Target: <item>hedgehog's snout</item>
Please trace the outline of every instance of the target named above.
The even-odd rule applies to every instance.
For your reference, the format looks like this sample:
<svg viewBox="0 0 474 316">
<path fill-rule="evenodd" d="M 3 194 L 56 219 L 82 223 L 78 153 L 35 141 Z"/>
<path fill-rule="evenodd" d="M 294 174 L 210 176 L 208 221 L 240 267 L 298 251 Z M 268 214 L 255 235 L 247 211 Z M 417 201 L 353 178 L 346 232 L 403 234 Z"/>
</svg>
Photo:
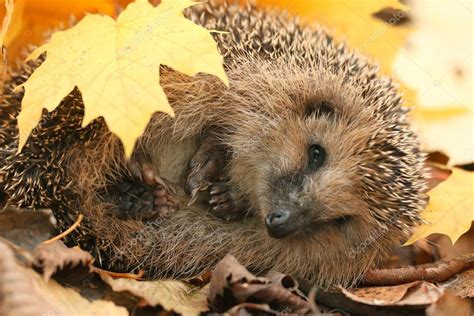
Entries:
<svg viewBox="0 0 474 316">
<path fill-rule="evenodd" d="M 269 206 L 265 207 L 267 211 L 265 217 L 265 225 L 268 232 L 271 237 L 280 239 L 289 236 L 301 228 L 303 228 L 308 224 L 305 219 L 311 208 L 306 207 L 307 202 L 313 202 L 313 199 L 307 195 L 302 195 L 301 192 L 303 188 L 305 175 L 302 173 L 292 173 L 281 176 L 273 176 L 271 187 L 273 188 L 270 200 L 272 201 Z"/>
<path fill-rule="evenodd" d="M 289 235 L 295 231 L 296 227 L 295 223 L 292 219 L 292 212 L 287 208 L 277 208 L 269 213 L 265 218 L 265 222 L 267 230 L 270 236 L 276 238 L 283 238 Z"/>
</svg>

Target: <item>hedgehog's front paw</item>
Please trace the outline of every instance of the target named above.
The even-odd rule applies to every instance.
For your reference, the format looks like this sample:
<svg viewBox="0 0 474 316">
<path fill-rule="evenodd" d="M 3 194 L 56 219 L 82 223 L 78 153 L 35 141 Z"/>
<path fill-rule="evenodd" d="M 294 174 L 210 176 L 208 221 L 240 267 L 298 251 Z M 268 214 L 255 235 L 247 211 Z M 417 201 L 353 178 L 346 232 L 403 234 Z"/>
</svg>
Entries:
<svg viewBox="0 0 474 316">
<path fill-rule="evenodd" d="M 199 192 L 208 189 L 212 183 L 222 172 L 225 162 L 225 154 L 223 151 L 222 147 L 217 144 L 217 140 L 211 136 L 204 139 L 197 151 L 189 162 L 189 174 L 188 174 L 185 186 L 185 190 L 190 196 L 190 200 L 188 204 L 189 205 L 193 204 L 198 197 Z"/>
<path fill-rule="evenodd" d="M 148 208 L 144 211 L 142 211 L 142 218 L 145 220 L 153 219 L 157 217 L 162 218 L 166 218 L 179 208 L 178 200 L 172 196 L 177 192 L 160 177 L 156 174 L 150 166 L 144 165 L 142 169 L 142 174 L 143 182 L 150 187 L 152 198 L 149 202 L 153 206 Z"/>
<path fill-rule="evenodd" d="M 243 215 L 244 208 L 237 195 L 233 189 L 229 186 L 227 182 L 223 181 L 219 181 L 211 185 L 209 189 L 210 197 L 209 203 L 212 208 L 214 214 L 218 217 L 227 221 L 236 219 L 242 217 Z"/>
<path fill-rule="evenodd" d="M 158 218 L 167 218 L 179 207 L 178 202 L 172 195 L 174 191 L 163 179 L 156 175 L 151 167 L 145 165 L 142 169 L 142 181 L 130 179 L 124 179 L 119 183 L 107 189 L 107 200 L 111 201 L 116 206 L 112 209 L 116 216 L 121 218 L 132 219 L 139 219 L 145 221 L 152 220 Z"/>
</svg>

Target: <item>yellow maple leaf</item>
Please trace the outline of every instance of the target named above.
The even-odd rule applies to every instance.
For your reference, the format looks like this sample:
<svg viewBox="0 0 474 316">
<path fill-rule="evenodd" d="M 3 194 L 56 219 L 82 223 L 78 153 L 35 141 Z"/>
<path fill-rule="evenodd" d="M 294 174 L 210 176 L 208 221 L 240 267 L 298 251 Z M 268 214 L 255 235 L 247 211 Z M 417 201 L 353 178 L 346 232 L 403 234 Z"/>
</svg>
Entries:
<svg viewBox="0 0 474 316">
<path fill-rule="evenodd" d="M 441 183 L 429 192 L 430 200 L 428 207 L 421 214 L 423 218 L 428 223 L 420 225 L 412 236 L 404 245 L 408 245 L 433 233 L 440 233 L 445 234 L 450 237 L 454 244 L 463 233 L 468 231 L 474 218 L 474 172 L 470 172 L 457 168 L 453 168 L 453 172 L 447 180 Z"/>
<path fill-rule="evenodd" d="M 43 106 L 51 112 L 76 85 L 81 91 L 85 107 L 83 126 L 99 116 L 103 116 L 110 130 L 122 140 L 127 156 L 131 155 L 136 139 L 142 134 L 153 112 L 160 111 L 173 115 L 173 111 L 159 83 L 159 65 L 166 65 L 188 75 L 204 72 L 215 75 L 228 84 L 223 67 L 223 59 L 217 51 L 217 46 L 209 31 L 184 18 L 182 10 L 194 4 L 191 0 L 163 0 L 159 6 L 154 7 L 145 0 L 138 0 L 130 5 L 119 16 L 116 22 L 110 16 L 88 15 L 71 29 L 53 34 L 50 42 L 36 49 L 28 58 L 33 59 L 46 51 L 48 56 L 45 61 L 22 86 L 26 89 L 18 119 L 20 148 L 25 144 L 27 137 L 40 118 Z"/>
</svg>

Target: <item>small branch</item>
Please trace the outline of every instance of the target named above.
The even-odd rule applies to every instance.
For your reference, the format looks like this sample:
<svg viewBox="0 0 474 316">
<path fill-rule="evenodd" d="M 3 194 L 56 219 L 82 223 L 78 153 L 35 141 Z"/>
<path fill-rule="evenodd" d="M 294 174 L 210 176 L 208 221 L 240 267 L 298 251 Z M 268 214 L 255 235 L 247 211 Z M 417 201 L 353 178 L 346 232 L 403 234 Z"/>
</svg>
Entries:
<svg viewBox="0 0 474 316">
<path fill-rule="evenodd" d="M 65 231 L 62 233 L 43 242 L 42 244 L 47 244 L 63 238 L 69 234 L 79 226 L 82 221 L 84 217 L 83 214 L 79 214 L 78 218 L 74 224 Z"/>
<path fill-rule="evenodd" d="M 98 268 L 94 266 L 91 266 L 91 271 L 99 274 L 100 275 L 107 275 L 114 278 L 122 278 L 138 280 L 142 280 L 143 274 L 144 276 L 144 272 L 143 270 L 137 271 L 139 272 L 135 274 L 133 273 L 122 273 L 109 271 Z"/>
<path fill-rule="evenodd" d="M 367 272 L 362 279 L 362 285 L 372 285 L 383 286 L 403 284 L 419 280 L 422 280 L 432 282 L 440 282 L 448 279 L 458 273 L 468 269 L 474 268 L 474 253 L 467 255 L 461 256 L 450 259 L 438 261 L 433 263 L 390 269 L 372 269 Z"/>
</svg>

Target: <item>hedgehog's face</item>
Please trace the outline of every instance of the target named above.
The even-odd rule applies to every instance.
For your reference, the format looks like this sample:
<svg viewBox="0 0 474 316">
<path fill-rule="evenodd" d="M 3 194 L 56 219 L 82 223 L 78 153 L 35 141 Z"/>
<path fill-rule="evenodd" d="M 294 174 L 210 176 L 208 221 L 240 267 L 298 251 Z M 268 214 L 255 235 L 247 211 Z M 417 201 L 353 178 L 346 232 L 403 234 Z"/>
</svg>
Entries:
<svg viewBox="0 0 474 316">
<path fill-rule="evenodd" d="M 360 164 L 358 153 L 362 145 L 361 138 L 368 140 L 369 134 L 355 135 L 344 120 L 339 117 L 341 114 L 330 101 L 323 100 L 313 100 L 304 105 L 304 111 L 294 113 L 282 119 L 262 140 L 260 148 L 264 151 L 268 150 L 266 162 L 268 166 L 261 169 L 259 184 L 259 196 L 255 196 L 260 213 L 270 236 L 277 238 L 301 235 L 307 237 L 312 235 L 322 237 L 330 230 L 332 235 L 340 233 L 346 236 L 351 234 L 362 235 L 360 229 L 366 230 L 371 223 L 367 219 L 371 217 L 361 192 L 361 180 L 357 171 Z"/>
</svg>

